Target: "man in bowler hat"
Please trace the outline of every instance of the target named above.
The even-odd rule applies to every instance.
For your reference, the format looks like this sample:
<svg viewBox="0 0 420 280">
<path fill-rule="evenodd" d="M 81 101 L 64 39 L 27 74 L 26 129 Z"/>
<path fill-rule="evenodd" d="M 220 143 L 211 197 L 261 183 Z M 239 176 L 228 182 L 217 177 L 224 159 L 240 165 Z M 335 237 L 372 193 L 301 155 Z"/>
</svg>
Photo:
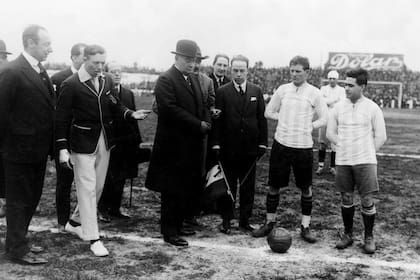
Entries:
<svg viewBox="0 0 420 280">
<path fill-rule="evenodd" d="M 158 115 L 158 120 L 153 149 L 146 181 L 146 187 L 152 190 L 161 192 L 161 231 L 165 242 L 178 246 L 188 246 L 188 242 L 179 236 L 193 235 L 194 231 L 182 228 L 182 223 L 188 212 L 188 202 L 192 197 L 195 189 L 200 187 L 202 166 L 203 140 L 211 128 L 210 122 L 206 115 L 206 109 L 203 102 L 203 98 L 197 76 L 191 74 L 193 70 L 197 52 L 197 44 L 190 40 L 179 40 L 177 44 L 175 53 L 175 63 L 170 69 L 160 75 L 155 87 L 155 92 Z"/>
</svg>

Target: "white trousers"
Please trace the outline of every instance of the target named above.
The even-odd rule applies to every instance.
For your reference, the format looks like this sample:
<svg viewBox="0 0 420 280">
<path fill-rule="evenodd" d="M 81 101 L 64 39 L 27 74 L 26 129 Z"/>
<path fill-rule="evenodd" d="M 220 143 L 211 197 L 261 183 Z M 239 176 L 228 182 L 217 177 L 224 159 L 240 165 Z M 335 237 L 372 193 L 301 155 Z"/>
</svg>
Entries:
<svg viewBox="0 0 420 280">
<path fill-rule="evenodd" d="M 92 154 L 71 153 L 71 157 L 74 167 L 74 178 L 76 189 L 78 203 L 71 219 L 77 222 L 81 223 L 83 234 L 85 240 L 94 240 L 99 239 L 99 232 L 97 218 L 97 203 L 99 200 L 103 189 L 108 167 L 110 155 L 110 151 L 106 149 L 105 141 L 103 132 L 101 132 L 95 152 Z"/>
</svg>

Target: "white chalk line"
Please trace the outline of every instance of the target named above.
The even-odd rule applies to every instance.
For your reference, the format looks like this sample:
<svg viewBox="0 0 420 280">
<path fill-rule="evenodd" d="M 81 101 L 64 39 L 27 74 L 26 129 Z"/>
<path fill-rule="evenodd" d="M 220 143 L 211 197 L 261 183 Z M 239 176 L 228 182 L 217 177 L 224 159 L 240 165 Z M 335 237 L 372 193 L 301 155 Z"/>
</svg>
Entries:
<svg viewBox="0 0 420 280">
<path fill-rule="evenodd" d="M 358 258 L 360 257 L 343 258 L 335 256 L 331 256 L 324 253 L 319 255 L 315 252 L 310 252 L 297 248 L 290 248 L 286 254 L 276 254 L 271 252 L 268 246 L 264 246 L 256 248 L 243 247 L 226 244 L 220 244 L 216 242 L 209 242 L 205 240 L 189 240 L 189 245 L 193 247 L 203 248 L 232 253 L 239 256 L 246 256 L 250 258 L 268 259 L 277 262 L 291 262 L 298 261 L 313 262 L 314 260 L 327 263 L 348 263 L 358 265 L 377 267 L 383 267 L 395 269 L 400 269 L 417 273 L 420 273 L 420 265 L 417 263 L 410 263 L 399 261 L 388 261 L 375 259 L 371 257 L 369 258 Z M 160 245 L 165 244 L 161 238 L 141 237 L 134 234 L 117 234 L 105 231 L 101 231 L 101 235 L 110 238 L 119 238 L 133 242 L 158 244 Z M 30 230 L 37 232 L 46 231 L 56 232 L 50 221 L 45 221 L 37 226 L 30 226 Z M 46 226 L 48 224 L 51 226 Z"/>
</svg>

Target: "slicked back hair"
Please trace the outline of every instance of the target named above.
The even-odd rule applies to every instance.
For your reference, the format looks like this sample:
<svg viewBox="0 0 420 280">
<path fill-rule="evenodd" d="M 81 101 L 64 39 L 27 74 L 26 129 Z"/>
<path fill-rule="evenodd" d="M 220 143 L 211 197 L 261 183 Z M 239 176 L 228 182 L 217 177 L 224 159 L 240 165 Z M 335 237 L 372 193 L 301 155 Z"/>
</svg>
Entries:
<svg viewBox="0 0 420 280">
<path fill-rule="evenodd" d="M 93 56 L 97 54 L 105 54 L 105 50 L 102 46 L 96 45 L 87 45 L 84 50 L 84 56 L 87 60 L 90 56 Z"/>
<path fill-rule="evenodd" d="M 39 30 L 43 30 L 48 31 L 43 27 L 39 25 L 33 24 L 25 28 L 22 35 L 22 40 L 24 48 L 26 48 L 28 45 L 28 40 L 31 39 L 36 43 L 38 43 L 39 39 Z"/>
<path fill-rule="evenodd" d="M 292 58 L 289 63 L 289 67 L 295 65 L 302 65 L 302 66 L 304 70 L 308 70 L 310 69 L 310 65 L 309 60 L 307 57 L 299 56 L 299 55 Z"/>
<path fill-rule="evenodd" d="M 363 85 L 367 85 L 367 84 L 369 77 L 368 71 L 362 68 L 358 68 L 358 69 L 349 70 L 346 74 L 347 77 L 355 78 L 356 79 L 356 83 L 360 86 Z"/>
<path fill-rule="evenodd" d="M 230 60 L 229 57 L 227 55 L 223 54 L 217 54 L 214 59 L 213 64 L 213 65 L 217 62 L 218 58 L 222 57 L 223 58 L 227 59 L 228 65 Z"/>
<path fill-rule="evenodd" d="M 246 65 L 248 69 L 249 63 L 249 59 L 246 57 L 242 55 L 235 55 L 237 56 L 233 56 L 231 61 L 231 65 L 232 65 L 234 61 L 242 61 L 246 62 Z"/>
<path fill-rule="evenodd" d="M 71 49 L 71 57 L 75 56 L 79 56 L 82 52 L 81 53 L 81 48 L 84 48 L 88 45 L 83 43 L 78 43 L 74 45 L 73 45 Z"/>
</svg>

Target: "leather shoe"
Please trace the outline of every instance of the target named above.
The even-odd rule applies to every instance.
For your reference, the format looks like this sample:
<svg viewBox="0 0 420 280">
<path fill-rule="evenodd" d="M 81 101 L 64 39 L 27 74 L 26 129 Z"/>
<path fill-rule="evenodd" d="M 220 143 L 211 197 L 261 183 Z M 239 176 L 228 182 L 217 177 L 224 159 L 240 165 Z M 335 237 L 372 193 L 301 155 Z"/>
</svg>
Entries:
<svg viewBox="0 0 420 280">
<path fill-rule="evenodd" d="M 181 236 L 189 236 L 194 235 L 197 233 L 194 230 L 186 228 L 183 228 L 179 230 L 178 233 Z"/>
<path fill-rule="evenodd" d="M 201 226 L 197 220 L 197 218 L 195 217 L 190 217 L 192 218 L 188 218 L 184 220 L 184 223 L 191 226 Z"/>
<path fill-rule="evenodd" d="M 374 238 L 371 236 L 367 237 L 366 236 L 364 242 L 363 246 L 363 249 L 366 254 L 373 254 L 375 252 L 376 248 L 375 241 L 374 243 Z"/>
<path fill-rule="evenodd" d="M 44 248 L 40 246 L 32 245 L 30 248 L 30 252 L 37 254 L 43 252 L 44 250 Z"/>
<path fill-rule="evenodd" d="M 274 227 L 276 223 L 274 222 L 266 222 L 265 224 L 258 229 L 257 229 L 252 232 L 252 236 L 257 238 L 266 236 L 271 232 Z"/>
<path fill-rule="evenodd" d="M 255 229 L 248 223 L 250 222 L 242 222 L 240 223 L 239 224 L 239 230 L 243 231 L 244 232 L 253 232 Z"/>
<path fill-rule="evenodd" d="M 18 258 L 16 257 L 10 257 L 10 260 L 16 263 L 22 264 L 25 265 L 39 265 L 48 263 L 48 261 L 44 258 L 39 257 L 34 254 L 35 253 L 29 252 L 23 256 Z"/>
<path fill-rule="evenodd" d="M 164 241 L 175 246 L 178 246 L 183 247 L 188 246 L 188 242 L 187 241 L 183 239 L 178 236 L 164 236 Z"/>
<path fill-rule="evenodd" d="M 109 215 L 105 213 L 101 212 L 98 212 L 98 217 L 99 221 L 106 223 L 110 223 L 111 221 L 111 219 Z"/>
<path fill-rule="evenodd" d="M 130 215 L 127 214 L 123 212 L 119 211 L 109 211 L 109 216 L 111 216 L 113 218 L 125 220 L 127 220 L 131 218 Z"/>
<path fill-rule="evenodd" d="M 311 232 L 309 227 L 303 227 L 301 224 L 301 236 L 306 242 L 311 243 L 315 243 L 317 241 L 315 237 L 313 236 L 312 232 Z"/>
<path fill-rule="evenodd" d="M 224 233 L 225 234 L 230 234 L 231 232 L 231 227 L 230 220 L 223 220 L 221 225 L 219 227 L 220 232 Z"/>
<path fill-rule="evenodd" d="M 341 240 L 336 244 L 336 248 L 339 249 L 344 249 L 352 245 L 353 243 L 352 235 L 348 233 L 344 233 L 341 237 Z"/>
</svg>

